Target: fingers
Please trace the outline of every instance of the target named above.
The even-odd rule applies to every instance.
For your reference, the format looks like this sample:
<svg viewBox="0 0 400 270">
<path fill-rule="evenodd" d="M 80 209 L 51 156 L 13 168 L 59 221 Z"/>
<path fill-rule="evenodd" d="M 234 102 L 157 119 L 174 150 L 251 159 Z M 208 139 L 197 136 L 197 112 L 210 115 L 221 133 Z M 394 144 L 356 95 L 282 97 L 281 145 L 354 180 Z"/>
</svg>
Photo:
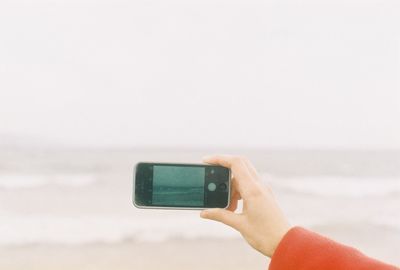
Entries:
<svg viewBox="0 0 400 270">
<path fill-rule="evenodd" d="M 238 204 L 238 200 L 234 200 L 232 198 L 228 208 L 225 208 L 228 210 L 232 212 L 235 212 L 237 208 Z"/>
<path fill-rule="evenodd" d="M 232 186 L 231 184 L 231 198 L 236 197 L 237 197 L 237 200 L 240 200 L 241 198 L 240 192 L 238 190 L 238 182 L 235 177 L 232 177 L 231 182 Z"/>
<path fill-rule="evenodd" d="M 253 164 L 246 158 L 244 158 L 244 162 L 245 162 L 250 172 L 255 179 L 258 179 L 259 177 L 258 173 Z"/>
<path fill-rule="evenodd" d="M 199 215 L 203 218 L 208 219 L 220 222 L 225 224 L 237 230 L 239 230 L 240 224 L 240 219 L 241 217 L 237 214 L 225 209 L 213 208 L 215 209 L 209 209 L 203 210 Z"/>
<path fill-rule="evenodd" d="M 236 156 L 224 155 L 216 155 L 214 156 L 204 157 L 203 161 L 210 164 L 215 164 L 223 166 L 231 169 L 234 176 L 236 180 L 236 187 L 239 192 L 243 197 L 247 197 L 247 195 L 255 192 L 258 188 L 255 182 L 257 181 L 258 177 L 254 167 L 244 158 Z"/>
<path fill-rule="evenodd" d="M 234 189 L 232 189 L 232 195 L 230 201 L 229 208 L 228 206 L 227 210 L 234 212 L 236 211 L 238 204 L 238 200 L 242 199 L 241 198 L 239 193 Z"/>
</svg>

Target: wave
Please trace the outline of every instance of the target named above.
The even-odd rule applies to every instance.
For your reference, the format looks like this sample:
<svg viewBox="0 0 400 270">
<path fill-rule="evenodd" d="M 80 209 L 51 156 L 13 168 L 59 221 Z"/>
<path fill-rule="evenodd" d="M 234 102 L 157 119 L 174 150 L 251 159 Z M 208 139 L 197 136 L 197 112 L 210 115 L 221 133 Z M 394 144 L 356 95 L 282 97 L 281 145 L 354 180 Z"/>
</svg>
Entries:
<svg viewBox="0 0 400 270">
<path fill-rule="evenodd" d="M 170 239 L 225 238 L 232 238 L 239 237 L 238 232 L 231 230 L 226 230 L 225 226 L 200 220 L 197 214 L 195 218 L 189 218 L 175 217 L 172 219 L 166 219 L 162 221 L 149 218 L 145 219 L 104 217 L 81 217 L 77 218 L 71 217 L 35 216 L 36 217 L 22 216 L 9 216 L 0 218 L 0 245 L 5 246 L 17 246 L 33 244 L 56 244 L 77 245 L 95 243 L 106 243 L 111 244 L 129 241 L 140 242 L 163 242 Z"/>
<path fill-rule="evenodd" d="M 396 195 L 400 194 L 400 179 L 393 178 L 391 179 L 369 178 L 343 177 L 323 176 L 325 177 L 304 177 L 280 179 L 269 181 L 274 188 L 282 190 L 285 192 L 309 195 L 326 196 L 332 197 L 336 196 L 351 197 L 380 196 Z"/>
<path fill-rule="evenodd" d="M 73 174 L 13 174 L 0 174 L 0 189 L 17 189 L 38 188 L 48 186 L 78 187 L 88 186 L 93 184 L 97 181 L 95 175 L 91 174 L 78 174 Z"/>
<path fill-rule="evenodd" d="M 135 218 L 98 217 L 82 217 L 78 218 L 72 217 L 37 216 L 33 217 L 25 216 L 9 216 L 0 218 L 0 246 L 20 246 L 36 244 L 44 244 L 79 245 L 100 243 L 105 244 L 116 244 L 126 242 L 135 242 L 139 243 L 148 242 L 163 242 L 174 239 L 194 240 L 199 239 L 231 239 L 240 238 L 239 232 L 229 229 L 223 224 L 209 222 L 199 219 L 197 215 L 192 217 L 177 216 L 165 219 L 161 222 L 152 218 L 141 219 Z M 343 228 L 350 233 L 362 227 L 375 228 L 379 230 L 392 231 L 397 234 L 400 232 L 400 220 L 392 220 L 388 223 L 383 222 L 367 221 L 356 221 L 339 223 L 331 220 L 309 220 L 302 224 L 310 228 L 332 228 L 332 230 L 339 228 Z"/>
</svg>

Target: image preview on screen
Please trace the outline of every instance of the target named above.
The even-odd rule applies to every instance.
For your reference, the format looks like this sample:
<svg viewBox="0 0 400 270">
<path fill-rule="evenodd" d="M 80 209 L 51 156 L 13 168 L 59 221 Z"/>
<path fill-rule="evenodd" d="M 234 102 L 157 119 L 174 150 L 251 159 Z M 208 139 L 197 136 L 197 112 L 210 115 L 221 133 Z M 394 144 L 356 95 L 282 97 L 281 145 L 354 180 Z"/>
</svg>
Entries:
<svg viewBox="0 0 400 270">
<path fill-rule="evenodd" d="M 204 206 L 204 194 L 205 172 L 205 167 L 194 167 L 186 166 L 182 167 L 172 166 L 154 166 L 153 171 L 153 185 L 152 204 L 160 206 L 185 206 L 200 207 Z"/>
</svg>

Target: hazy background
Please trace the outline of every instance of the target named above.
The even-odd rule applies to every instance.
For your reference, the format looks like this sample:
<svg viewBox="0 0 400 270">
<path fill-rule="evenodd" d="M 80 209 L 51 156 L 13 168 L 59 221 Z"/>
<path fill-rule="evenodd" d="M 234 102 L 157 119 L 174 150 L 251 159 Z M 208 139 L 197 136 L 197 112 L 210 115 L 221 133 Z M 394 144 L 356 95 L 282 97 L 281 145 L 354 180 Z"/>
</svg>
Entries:
<svg viewBox="0 0 400 270">
<path fill-rule="evenodd" d="M 237 233 L 221 225 L 199 220 L 197 212 L 161 211 L 141 211 L 133 208 L 130 202 L 133 164 L 140 160 L 199 162 L 202 155 L 217 152 L 248 155 L 274 189 L 284 209 L 294 224 L 302 225 L 359 248 L 368 254 L 390 262 L 400 264 L 400 94 L 400 2 L 348 0 L 304 1 L 178 1 L 0 0 L 0 253 L 0 266 L 15 269 L 73 268 L 78 269 L 177 269 L 190 267 L 194 269 L 258 269 L 267 267 L 267 259 L 248 248 Z"/>
<path fill-rule="evenodd" d="M 396 1 L 133 1 L 19 1 L 2 1 L 0 3 L 0 90 L 1 133 L 71 145 L 120 146 L 157 146 L 298 147 L 330 147 L 385 148 L 400 147 L 400 85 L 400 3 Z"/>
</svg>

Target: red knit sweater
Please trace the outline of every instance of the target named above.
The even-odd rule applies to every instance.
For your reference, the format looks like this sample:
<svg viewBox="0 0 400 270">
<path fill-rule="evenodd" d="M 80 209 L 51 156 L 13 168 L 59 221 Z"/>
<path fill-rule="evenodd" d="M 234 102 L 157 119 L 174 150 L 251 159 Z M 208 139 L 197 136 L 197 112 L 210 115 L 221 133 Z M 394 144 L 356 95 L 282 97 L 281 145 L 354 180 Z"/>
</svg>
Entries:
<svg viewBox="0 0 400 270">
<path fill-rule="evenodd" d="M 269 268 L 269 270 L 400 270 L 397 267 L 383 263 L 371 258 L 367 257 L 355 249 L 342 245 L 324 237 L 299 227 L 294 227 L 284 237 L 273 254 Z"/>
</svg>

